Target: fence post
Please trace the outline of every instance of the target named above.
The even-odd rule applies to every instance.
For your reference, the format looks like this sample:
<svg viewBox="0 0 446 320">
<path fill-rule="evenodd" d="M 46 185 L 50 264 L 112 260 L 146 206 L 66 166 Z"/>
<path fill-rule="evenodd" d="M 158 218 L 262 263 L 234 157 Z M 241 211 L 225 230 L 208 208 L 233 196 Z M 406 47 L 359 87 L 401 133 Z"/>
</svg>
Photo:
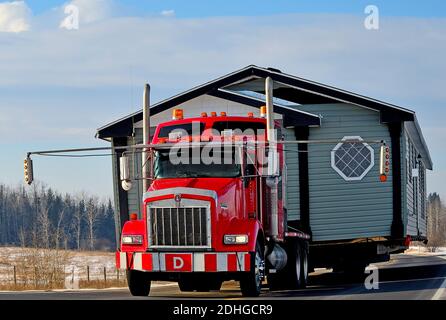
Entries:
<svg viewBox="0 0 446 320">
<path fill-rule="evenodd" d="M 38 280 L 37 279 L 37 267 L 34 267 L 34 279 L 35 289 L 37 289 L 37 284 Z"/>
<path fill-rule="evenodd" d="M 16 266 L 14 266 L 13 269 L 14 283 L 15 288 L 17 285 L 17 277 Z"/>
<path fill-rule="evenodd" d="M 106 272 L 106 267 L 104 267 L 104 283 L 105 285 L 107 281 Z"/>
<path fill-rule="evenodd" d="M 88 265 L 87 267 L 87 281 L 89 284 L 90 280 L 90 269 Z"/>
<path fill-rule="evenodd" d="M 117 273 L 117 280 L 119 283 L 120 278 L 120 274 L 119 269 L 116 269 Z"/>
</svg>

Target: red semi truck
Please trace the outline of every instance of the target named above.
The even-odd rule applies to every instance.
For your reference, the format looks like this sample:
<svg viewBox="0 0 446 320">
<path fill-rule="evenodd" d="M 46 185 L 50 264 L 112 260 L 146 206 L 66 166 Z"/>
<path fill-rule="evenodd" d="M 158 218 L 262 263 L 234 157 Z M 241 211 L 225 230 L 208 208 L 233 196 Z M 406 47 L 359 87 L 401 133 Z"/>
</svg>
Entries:
<svg viewBox="0 0 446 320">
<path fill-rule="evenodd" d="M 283 205 L 286 185 L 286 168 L 283 155 L 283 145 L 268 141 L 267 121 L 264 107 L 259 118 L 250 113 L 244 117 L 202 113 L 200 117 L 183 119 L 181 108 L 173 111 L 173 121 L 159 124 L 153 137 L 146 164 L 150 166 L 150 186 L 144 194 L 142 216 L 133 213 L 122 229 L 120 250 L 116 254 L 117 267 L 126 270 L 130 292 L 137 296 L 149 295 L 151 282 L 157 280 L 177 281 L 182 291 L 200 291 L 219 290 L 224 280 L 239 280 L 243 296 L 259 296 L 263 279 L 267 276 L 270 287 L 302 288 L 307 284 L 308 274 L 309 234 L 287 226 L 287 212 Z M 280 132 L 280 122 L 272 121 L 275 128 L 274 132 Z M 122 172 L 128 171 L 125 167 L 126 157 L 121 160 Z"/>
</svg>

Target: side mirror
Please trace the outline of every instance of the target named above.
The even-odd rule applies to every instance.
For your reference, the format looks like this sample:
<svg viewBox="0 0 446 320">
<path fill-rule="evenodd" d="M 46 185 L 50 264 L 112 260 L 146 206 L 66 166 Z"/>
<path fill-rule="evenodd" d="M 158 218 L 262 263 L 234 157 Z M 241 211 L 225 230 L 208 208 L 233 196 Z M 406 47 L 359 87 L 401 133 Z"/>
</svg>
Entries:
<svg viewBox="0 0 446 320">
<path fill-rule="evenodd" d="M 132 185 L 131 179 L 130 176 L 130 160 L 128 156 L 121 156 L 120 159 L 120 178 L 122 187 L 125 191 L 129 191 L 131 189 Z"/>
</svg>

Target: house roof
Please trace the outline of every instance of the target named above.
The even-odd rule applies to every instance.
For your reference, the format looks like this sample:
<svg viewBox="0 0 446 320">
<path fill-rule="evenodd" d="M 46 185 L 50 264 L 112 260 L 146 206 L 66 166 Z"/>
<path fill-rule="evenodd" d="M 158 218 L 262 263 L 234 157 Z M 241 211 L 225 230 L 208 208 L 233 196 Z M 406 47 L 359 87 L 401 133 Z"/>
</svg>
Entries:
<svg viewBox="0 0 446 320">
<path fill-rule="evenodd" d="M 414 111 L 364 96 L 337 88 L 284 73 L 279 70 L 271 68 L 264 68 L 252 65 L 246 67 L 223 76 L 161 101 L 151 106 L 150 110 L 153 115 L 205 94 L 259 108 L 266 103 L 263 99 L 246 95 L 247 90 L 260 95 L 264 94 L 264 78 L 271 77 L 274 83 L 273 93 L 274 97 L 297 104 L 347 103 L 374 110 L 379 111 L 382 123 L 409 121 L 414 124 L 410 127 L 412 133 L 419 137 L 415 143 L 427 162 L 427 168 L 432 167 L 431 159 Z M 130 136 L 132 132 L 134 123 L 142 120 L 142 109 L 106 125 L 98 129 L 96 136 L 102 139 L 117 137 Z M 318 115 L 305 112 L 274 102 L 274 112 L 284 115 L 284 126 L 320 126 L 320 119 Z"/>
</svg>

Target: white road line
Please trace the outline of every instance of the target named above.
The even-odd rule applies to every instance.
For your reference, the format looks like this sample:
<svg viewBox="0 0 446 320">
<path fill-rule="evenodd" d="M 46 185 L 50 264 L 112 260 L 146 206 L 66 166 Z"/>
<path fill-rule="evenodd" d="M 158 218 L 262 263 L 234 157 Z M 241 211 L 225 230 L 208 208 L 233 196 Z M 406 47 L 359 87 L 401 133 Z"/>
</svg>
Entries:
<svg viewBox="0 0 446 320">
<path fill-rule="evenodd" d="M 383 284 L 401 283 L 410 282 L 425 281 L 429 281 L 436 280 L 445 279 L 446 282 L 446 277 L 433 277 L 431 278 L 423 278 L 413 279 L 399 280 L 395 280 L 381 281 L 378 283 Z"/>
<path fill-rule="evenodd" d="M 446 290 L 446 279 L 445 279 L 438 290 L 436 292 L 432 298 L 431 300 L 441 300 Z M 446 258 L 442 256 L 441 257 L 441 258 L 446 260 Z"/>
<path fill-rule="evenodd" d="M 446 279 L 445 279 L 440 287 L 436 292 L 434 295 L 431 300 L 441 300 L 441 298 L 445 292 L 446 290 Z M 446 299 L 446 296 L 445 297 Z"/>
</svg>

